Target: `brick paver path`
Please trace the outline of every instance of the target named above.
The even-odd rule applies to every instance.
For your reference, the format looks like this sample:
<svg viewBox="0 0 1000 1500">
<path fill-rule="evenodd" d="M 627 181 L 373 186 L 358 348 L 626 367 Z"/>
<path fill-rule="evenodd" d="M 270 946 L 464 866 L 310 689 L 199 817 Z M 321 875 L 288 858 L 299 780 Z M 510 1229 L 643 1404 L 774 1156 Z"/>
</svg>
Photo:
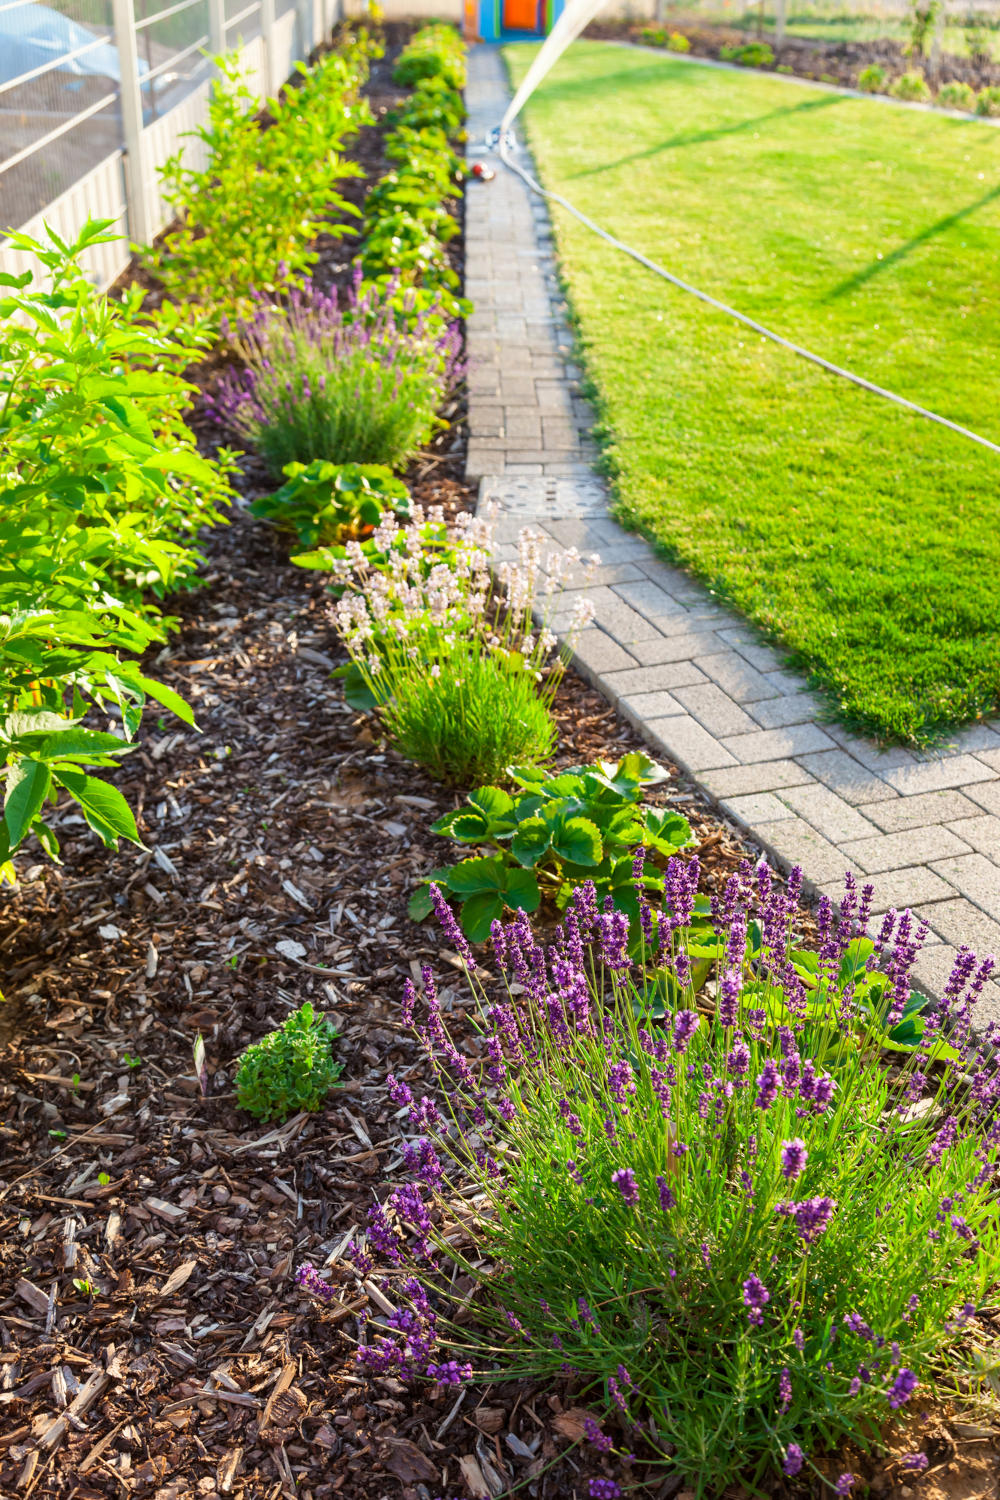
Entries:
<svg viewBox="0 0 1000 1500">
<path fill-rule="evenodd" d="M 959 943 L 1000 955 L 1000 723 L 961 730 L 939 753 L 884 750 L 818 718 L 819 703 L 776 653 L 691 578 L 659 560 L 645 540 L 624 530 L 610 515 L 606 487 L 593 472 L 592 412 L 581 394 L 556 273 L 547 205 L 496 159 L 496 179 L 486 184 L 470 181 L 466 201 L 467 292 L 476 305 L 468 326 L 470 405 L 469 476 L 481 481 L 481 503 L 499 504 L 498 554 L 509 555 L 521 526 L 532 524 L 559 546 L 599 552 L 603 563 L 587 589 L 596 617 L 577 643 L 575 665 L 642 733 L 654 750 L 678 762 L 780 867 L 802 866 L 809 888 L 836 898 L 846 869 L 876 887 L 875 911 L 907 906 L 930 923 L 931 937 L 917 968 L 922 989 L 939 995 Z M 470 157 L 484 159 L 483 137 L 499 121 L 509 95 L 499 52 L 481 45 L 471 52 L 468 93 Z M 979 1014 L 1000 1020 L 1000 986 L 992 985 Z M 565 623 L 575 594 L 560 598 L 557 620 Z"/>
</svg>

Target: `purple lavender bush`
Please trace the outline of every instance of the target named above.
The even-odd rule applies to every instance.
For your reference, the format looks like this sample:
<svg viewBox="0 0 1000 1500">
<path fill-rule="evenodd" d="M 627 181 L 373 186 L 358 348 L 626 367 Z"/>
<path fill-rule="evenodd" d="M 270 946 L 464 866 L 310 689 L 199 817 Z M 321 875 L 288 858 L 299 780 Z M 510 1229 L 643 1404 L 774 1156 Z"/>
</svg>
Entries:
<svg viewBox="0 0 1000 1500">
<path fill-rule="evenodd" d="M 360 272 L 346 298 L 319 292 L 311 283 L 290 292 L 283 305 L 258 296 L 253 317 L 227 336 L 243 360 L 243 368 L 226 370 L 208 404 L 218 423 L 259 453 L 277 479 L 287 463 L 323 461 L 401 466 L 429 439 L 438 420 L 436 414 L 457 374 L 458 331 L 445 323 L 433 304 L 415 301 L 416 294 L 390 286 L 386 291 L 360 282 Z"/>
<path fill-rule="evenodd" d="M 476 999 L 478 1044 L 462 1052 L 451 1039 L 432 973 L 424 969 L 422 999 L 407 985 L 402 1019 L 414 1025 L 439 1081 L 438 1098 L 414 1098 L 406 1082 L 389 1077 L 392 1099 L 410 1120 L 406 1158 L 413 1180 L 373 1207 L 357 1266 L 368 1273 L 376 1255 L 398 1311 L 369 1325 L 358 1359 L 365 1370 L 450 1383 L 468 1378 L 570 1377 L 580 1398 L 612 1420 L 589 1434 L 598 1449 L 657 1456 L 702 1496 L 811 1468 L 841 1494 L 854 1482 L 830 1454 L 846 1438 L 863 1447 L 930 1382 L 1000 1270 L 996 1201 L 1000 1083 L 993 1026 L 977 1035 L 974 1009 L 993 964 L 961 949 L 941 1007 L 890 1045 L 915 1017 L 909 978 L 924 933 L 909 914 L 890 912 L 868 936 L 871 889 L 848 884 L 839 916 L 821 904 L 818 947 L 807 962 L 794 946 L 800 875 L 781 885 L 765 865 L 742 867 L 710 909 L 716 944 L 710 979 L 695 993 L 687 941 L 697 925 L 698 862 L 670 860 L 663 910 L 643 918 L 650 945 L 638 962 L 628 958 L 626 917 L 598 908 L 590 885 L 580 887 L 553 942 L 540 946 L 525 915 L 493 928 L 493 974 L 479 969 L 445 901 L 436 902 L 449 941 L 462 955 Z M 646 1004 L 650 968 L 667 978 L 676 1003 L 654 1020 Z"/>
</svg>

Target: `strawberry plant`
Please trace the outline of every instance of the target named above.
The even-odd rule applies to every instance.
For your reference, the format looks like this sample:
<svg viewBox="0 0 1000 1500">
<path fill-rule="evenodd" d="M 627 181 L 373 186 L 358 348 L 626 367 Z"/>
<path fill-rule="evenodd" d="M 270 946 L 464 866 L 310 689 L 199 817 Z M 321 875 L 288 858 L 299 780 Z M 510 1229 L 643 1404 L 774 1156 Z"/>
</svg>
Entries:
<svg viewBox="0 0 1000 1500">
<path fill-rule="evenodd" d="M 380 465 L 334 464 L 324 460 L 315 460 L 307 465 L 294 462 L 285 466 L 286 483 L 273 494 L 259 498 L 248 507 L 256 517 L 269 521 L 279 529 L 294 532 L 299 542 L 306 547 L 333 544 L 370 536 L 385 511 L 391 510 L 403 518 L 409 518 L 411 510 L 407 488 L 387 467 Z"/>
<path fill-rule="evenodd" d="M 510 768 L 509 776 L 521 790 L 513 795 L 497 785 L 482 787 L 467 796 L 466 805 L 437 820 L 431 830 L 460 843 L 494 849 L 494 854 L 475 856 L 434 872 L 411 896 L 409 914 L 420 921 L 432 911 L 431 882 L 460 903 L 462 928 L 469 940 L 482 942 L 507 907 L 533 913 L 546 896 L 562 910 L 581 881 L 592 880 L 600 898 L 610 897 L 615 908 L 638 920 L 637 877 L 647 890 L 663 890 L 663 876 L 651 861 L 636 869 L 636 850 L 667 859 L 692 842 L 688 820 L 668 809 L 654 809 L 639 802 L 644 788 L 663 782 L 669 773 L 643 755 L 633 752 L 616 763 L 602 762 L 552 775 L 536 768 Z"/>
</svg>

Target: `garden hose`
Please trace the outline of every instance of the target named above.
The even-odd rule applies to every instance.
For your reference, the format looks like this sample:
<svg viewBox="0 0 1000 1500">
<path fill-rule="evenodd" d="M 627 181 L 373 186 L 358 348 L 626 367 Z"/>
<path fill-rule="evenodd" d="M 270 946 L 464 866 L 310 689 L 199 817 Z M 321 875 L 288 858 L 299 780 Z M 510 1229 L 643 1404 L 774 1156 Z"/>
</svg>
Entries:
<svg viewBox="0 0 1000 1500">
<path fill-rule="evenodd" d="M 1000 445 L 956 422 L 850 371 L 799 345 L 677 276 L 638 250 L 620 240 L 596 223 L 560 194 L 542 187 L 532 175 L 512 157 L 518 145 L 512 131 L 501 126 L 493 130 L 487 140 L 488 149 L 497 151 L 503 163 L 526 183 L 529 189 L 548 201 L 557 203 L 587 228 L 614 248 L 630 257 L 655 274 L 765 338 L 822 368 L 829 373 L 842 378 L 919 416 L 934 422 L 996 453 L 1000 453 Z M 528 96 L 526 91 L 523 97 L 519 94 L 515 102 L 520 109 Z M 504 122 L 516 112 L 511 106 Z"/>
</svg>

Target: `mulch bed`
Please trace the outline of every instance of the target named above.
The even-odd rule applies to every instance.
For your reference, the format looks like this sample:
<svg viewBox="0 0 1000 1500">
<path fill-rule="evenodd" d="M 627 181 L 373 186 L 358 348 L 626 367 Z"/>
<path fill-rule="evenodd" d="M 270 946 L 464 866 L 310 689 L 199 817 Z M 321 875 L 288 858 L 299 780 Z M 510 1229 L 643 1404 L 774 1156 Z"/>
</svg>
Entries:
<svg viewBox="0 0 1000 1500">
<path fill-rule="evenodd" d="M 173 601 L 182 626 L 151 665 L 193 705 L 201 732 L 155 716 L 116 779 L 135 808 L 146 850 L 108 854 L 70 812 L 60 815 L 65 864 L 20 862 L 21 881 L 0 908 L 4 1004 L 0 1014 L 0 1494 L 88 1500 L 106 1496 L 197 1497 L 428 1500 L 523 1484 L 535 1498 L 581 1496 L 602 1461 L 572 1446 L 580 1430 L 570 1390 L 527 1386 L 413 1389 L 354 1373 L 359 1312 L 380 1307 L 378 1286 L 360 1284 L 342 1260 L 345 1245 L 401 1167 L 399 1122 L 383 1086 L 388 1070 L 418 1082 L 424 1063 L 397 1010 L 404 980 L 432 963 L 460 1030 L 464 994 L 452 955 L 432 923 L 417 927 L 405 915 L 409 891 L 451 848 L 427 830 L 457 797 L 384 747 L 369 720 L 348 708 L 328 674 L 341 658 L 321 577 L 289 566 L 285 545 L 241 510 L 206 539 L 205 587 Z M 307 999 L 336 1020 L 345 1081 L 320 1112 L 269 1129 L 236 1111 L 230 1084 L 237 1055 Z M 641 742 L 572 672 L 557 696 L 561 766 L 618 756 Z M 676 770 L 651 799 L 680 807 L 692 822 L 710 887 L 725 879 L 749 851 Z M 415 499 L 453 511 L 475 503 L 463 476 L 461 407 L 408 477 Z M 321 1308 L 294 1286 L 294 1269 L 304 1261 L 330 1266 L 339 1299 Z M 319 275 L 342 281 L 351 245 L 329 240 Z M 265 487 L 262 474 L 248 460 L 240 484 L 246 499 Z M 680 1483 L 656 1480 L 650 1492 L 668 1500 Z M 194 1045 L 203 1038 L 206 1075 L 199 1080 Z M 380 169 L 376 142 L 368 141 L 366 167 Z M 372 82 L 384 87 L 389 58 Z M 963 1484 L 980 1472 L 958 1466 Z"/>
<path fill-rule="evenodd" d="M 790 36 L 776 49 L 772 36 L 763 37 L 774 53 L 774 67 L 763 71 L 782 69 L 806 78 L 856 89 L 859 73 L 874 63 L 885 68 L 889 80 L 917 66 L 935 87 L 949 81 L 967 82 L 976 90 L 1000 82 L 1000 64 L 987 60 L 942 53 L 935 63 L 929 58 L 910 60 L 901 41 L 885 38 L 868 41 L 830 42 Z M 693 24 L 681 18 L 675 25 L 666 23 L 666 30 L 679 30 L 689 41 L 691 55 L 719 59 L 722 47 L 747 45 L 757 39 L 747 31 L 721 25 Z M 643 42 L 642 27 L 627 22 L 599 21 L 590 24 L 583 35 L 592 39 Z"/>
</svg>

